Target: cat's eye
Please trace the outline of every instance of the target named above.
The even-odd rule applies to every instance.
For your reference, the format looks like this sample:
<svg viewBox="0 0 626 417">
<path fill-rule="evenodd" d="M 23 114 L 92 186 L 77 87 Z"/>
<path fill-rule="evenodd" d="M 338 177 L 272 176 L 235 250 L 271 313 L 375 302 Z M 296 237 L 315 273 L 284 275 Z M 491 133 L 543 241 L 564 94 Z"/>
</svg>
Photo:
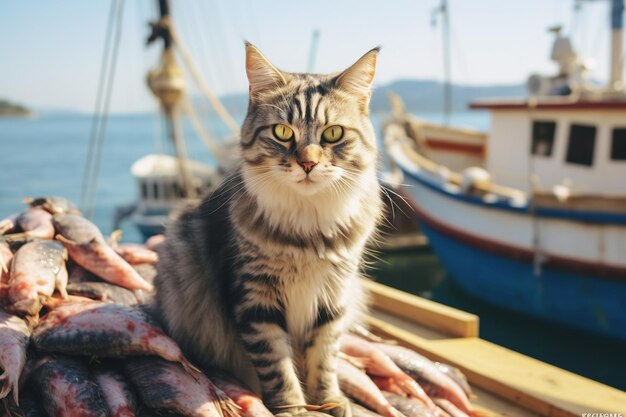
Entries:
<svg viewBox="0 0 626 417">
<path fill-rule="evenodd" d="M 323 131 L 322 136 L 325 141 L 329 143 L 334 143 L 339 141 L 343 136 L 343 129 L 341 126 L 335 125 L 330 127 L 329 127 Z"/>
<path fill-rule="evenodd" d="M 276 138 L 277 139 L 281 141 L 288 141 L 292 139 L 294 135 L 293 131 L 290 127 L 283 124 L 276 124 L 273 128 L 273 133 Z"/>
</svg>

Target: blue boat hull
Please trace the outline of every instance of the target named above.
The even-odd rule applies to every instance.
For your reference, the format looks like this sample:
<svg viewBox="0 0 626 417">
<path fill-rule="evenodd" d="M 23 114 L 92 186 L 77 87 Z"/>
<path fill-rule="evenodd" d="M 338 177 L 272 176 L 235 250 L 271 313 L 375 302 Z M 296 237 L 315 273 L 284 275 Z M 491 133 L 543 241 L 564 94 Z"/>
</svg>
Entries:
<svg viewBox="0 0 626 417">
<path fill-rule="evenodd" d="M 536 274 L 532 263 L 493 254 L 457 240 L 432 228 L 426 222 L 421 222 L 420 226 L 427 237 L 433 249 L 458 285 L 471 295 L 493 304 L 525 314 L 595 333 L 626 340 L 626 281 L 583 275 L 544 267 Z"/>
</svg>

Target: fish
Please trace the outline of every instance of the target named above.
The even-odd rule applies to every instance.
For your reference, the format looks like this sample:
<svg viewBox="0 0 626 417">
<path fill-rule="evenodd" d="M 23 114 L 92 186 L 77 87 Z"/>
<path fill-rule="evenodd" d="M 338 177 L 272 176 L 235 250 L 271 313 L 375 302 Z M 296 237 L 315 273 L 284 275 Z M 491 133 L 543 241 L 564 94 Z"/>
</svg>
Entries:
<svg viewBox="0 0 626 417">
<path fill-rule="evenodd" d="M 20 213 L 15 213 L 9 216 L 8 216 L 0 221 L 0 236 L 12 231 L 17 227 L 17 223 L 16 220 Z"/>
<path fill-rule="evenodd" d="M 3 241 L 0 241 L 0 305 L 4 303 L 4 300 L 8 300 L 8 285 L 10 277 L 10 269 L 11 261 L 13 257 L 13 253 L 7 243 Z"/>
<path fill-rule="evenodd" d="M 28 383 L 33 386 L 41 397 L 43 407 L 50 417 L 109 417 L 109 410 L 103 392 L 93 376 L 82 362 L 73 358 L 56 356 L 42 358 L 37 365 Z"/>
<path fill-rule="evenodd" d="M 0 367 L 2 371 L 0 375 L 0 399 L 7 397 L 12 390 L 14 402 L 19 405 L 19 381 L 26 362 L 27 356 L 26 352 L 31 332 L 30 326 L 25 321 L 18 317 L 0 310 Z"/>
<path fill-rule="evenodd" d="M 239 408 L 239 414 L 243 417 L 273 417 L 273 414 L 265 406 L 260 397 L 245 388 L 239 383 L 233 382 L 223 377 L 214 377 L 212 379 L 216 386 L 226 394 L 230 398 L 234 401 Z"/>
<path fill-rule="evenodd" d="M 443 410 L 451 417 L 469 417 L 469 415 L 462 411 L 449 401 L 445 399 L 441 398 L 434 398 L 433 401 Z M 478 413 L 474 413 L 475 416 Z"/>
<path fill-rule="evenodd" d="M 145 241 L 145 246 L 149 249 L 155 251 L 156 251 L 159 246 L 165 241 L 165 236 L 162 234 L 157 234 L 152 236 Z"/>
<path fill-rule="evenodd" d="M 394 340 L 382 338 L 370 332 L 367 328 L 360 324 L 353 324 L 350 328 L 350 332 L 353 334 L 371 342 L 380 343 L 384 343 L 394 345 L 398 343 Z"/>
<path fill-rule="evenodd" d="M 436 417 L 436 414 L 421 401 L 415 398 L 399 396 L 399 395 L 387 392 L 383 392 L 384 397 L 388 400 L 391 405 L 407 417 Z"/>
<path fill-rule="evenodd" d="M 154 287 L 145 281 L 136 271 L 107 244 L 101 232 L 94 224 L 80 216 L 69 214 L 56 214 L 53 218 L 53 223 L 57 233 L 56 239 L 60 241 L 67 249 L 72 259 L 87 270 L 107 281 L 131 289 L 141 289 L 151 291 Z"/>
<path fill-rule="evenodd" d="M 123 243 L 125 244 L 120 244 L 114 247 L 115 252 L 119 254 L 122 258 L 132 265 L 139 264 L 146 264 L 144 263 L 153 264 L 158 261 L 158 254 L 154 251 L 149 249 L 142 245 L 129 243 Z"/>
<path fill-rule="evenodd" d="M 13 257 L 13 253 L 9 245 L 5 241 L 0 241 L 0 273 L 8 273 L 10 265 L 11 260 Z"/>
<path fill-rule="evenodd" d="M 132 417 L 136 416 L 139 408 L 139 401 L 125 377 L 120 373 L 114 370 L 108 369 L 96 369 L 93 373 L 98 384 L 102 390 L 110 412 L 110 417 Z"/>
<path fill-rule="evenodd" d="M 74 203 L 67 199 L 63 197 L 53 196 L 48 197 L 26 198 L 23 201 L 31 207 L 39 207 L 47 211 L 51 214 L 58 214 L 65 213 L 76 214 L 80 214 L 80 212 L 77 208 Z"/>
<path fill-rule="evenodd" d="M 159 410 L 167 410 L 187 417 L 222 417 L 224 410 L 229 410 L 228 416 L 236 416 L 237 406 L 203 374 L 199 374 L 197 379 L 192 378 L 180 364 L 166 361 L 157 357 L 139 357 L 128 359 L 124 361 L 125 372 L 135 387 L 144 403 L 149 407 Z"/>
<path fill-rule="evenodd" d="M 11 311 L 34 316 L 41 310 L 43 301 L 52 296 L 56 287 L 63 298 L 67 297 L 66 289 L 68 276 L 65 262 L 68 256 L 67 250 L 60 243 L 53 241 L 35 240 L 24 245 L 16 252 L 11 263 L 11 268 L 8 291 L 9 302 L 13 303 L 10 307 Z"/>
<path fill-rule="evenodd" d="M 374 344 L 362 338 L 349 334 L 343 334 L 340 339 L 340 348 L 342 352 L 357 358 L 362 362 L 367 373 L 383 377 L 391 377 L 395 382 L 407 395 L 411 395 L 421 400 L 433 410 L 436 410 L 436 406 L 417 382 L 403 371 L 381 350 Z"/>
<path fill-rule="evenodd" d="M 53 296 L 46 299 L 43 303 L 43 307 L 49 310 L 55 309 L 62 305 L 72 304 L 79 303 L 93 303 L 97 301 L 85 297 L 73 295 L 69 295 L 65 298 L 61 298 L 54 294 Z M 39 322 L 39 316 L 32 321 L 36 324 Z"/>
<path fill-rule="evenodd" d="M 337 374 L 340 388 L 344 394 L 384 417 L 399 417 L 403 416 L 400 412 L 393 407 L 370 378 L 362 371 L 344 359 L 340 358 L 338 363 Z"/>
<path fill-rule="evenodd" d="M 142 309 L 92 301 L 94 302 L 67 304 L 61 305 L 50 311 L 42 317 L 33 332 L 32 341 L 37 350 L 42 352 L 115 358 L 133 355 L 157 355 L 166 360 L 179 363 L 193 376 L 201 372 L 187 360 L 174 340 L 167 336 L 157 323 Z"/>
<path fill-rule="evenodd" d="M 397 384 L 393 378 L 377 376 L 373 375 L 369 375 L 370 378 L 376 385 L 381 391 L 385 391 L 400 395 L 405 396 L 407 395 L 405 391 L 399 386 Z"/>
<path fill-rule="evenodd" d="M 438 362 L 434 362 L 438 369 L 448 376 L 454 381 L 463 389 L 467 396 L 471 398 L 472 394 L 472 391 L 466 376 L 457 368 L 451 365 L 443 363 Z"/>
<path fill-rule="evenodd" d="M 110 303 L 128 306 L 130 306 L 138 304 L 138 300 L 133 292 L 125 288 L 105 282 L 82 282 L 78 283 L 69 283 L 67 287 L 68 294 L 81 296 L 95 300 Z"/>
<path fill-rule="evenodd" d="M 16 219 L 16 223 L 21 229 L 23 233 L 18 234 L 18 235 L 30 238 L 51 239 L 54 237 L 54 227 L 52 224 L 52 215 L 46 211 L 37 207 L 33 207 L 19 214 Z"/>
<path fill-rule="evenodd" d="M 71 283 L 94 282 L 106 282 L 101 279 L 95 274 L 87 270 L 81 266 L 77 264 L 70 259 L 70 266 L 68 267 L 69 275 L 68 282 Z"/>
<path fill-rule="evenodd" d="M 350 404 L 352 412 L 352 416 L 355 417 L 380 417 L 380 414 L 374 412 L 358 404 L 354 403 L 351 402 Z"/>
<path fill-rule="evenodd" d="M 157 270 L 155 264 L 143 263 L 141 264 L 132 265 L 133 267 L 148 283 L 153 284 L 155 278 L 157 274 Z"/>
<path fill-rule="evenodd" d="M 431 397 L 438 397 L 446 399 L 450 401 L 467 414 L 472 414 L 472 407 L 467 396 L 461 387 L 449 377 L 440 370 L 433 362 L 411 350 L 400 346 L 394 346 L 383 344 L 375 344 L 385 353 L 405 372 L 417 381 L 424 389 L 427 394 Z"/>
<path fill-rule="evenodd" d="M 19 407 L 10 407 L 9 411 L 6 416 L 9 417 L 13 416 L 34 417 L 49 417 L 41 404 L 41 400 L 34 390 L 29 388 L 20 393 L 20 400 Z"/>
</svg>

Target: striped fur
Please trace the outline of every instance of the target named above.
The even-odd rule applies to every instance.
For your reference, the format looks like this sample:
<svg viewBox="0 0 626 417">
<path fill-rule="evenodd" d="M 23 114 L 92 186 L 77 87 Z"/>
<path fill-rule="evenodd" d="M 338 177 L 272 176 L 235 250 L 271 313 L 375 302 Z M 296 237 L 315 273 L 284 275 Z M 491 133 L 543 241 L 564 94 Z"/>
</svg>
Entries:
<svg viewBox="0 0 626 417">
<path fill-rule="evenodd" d="M 344 72 L 330 75 L 297 74 L 281 72 L 271 65 L 256 48 L 248 44 L 246 48 L 250 95 L 249 111 L 243 125 L 241 145 L 242 159 L 237 169 L 197 207 L 184 212 L 168 231 L 156 279 L 158 308 L 170 333 L 193 360 L 205 367 L 221 366 L 237 375 L 262 394 L 269 407 L 291 415 L 302 410 L 295 406 L 286 410 L 279 406 L 308 403 L 345 402 L 340 393 L 335 373 L 339 338 L 347 324 L 355 320 L 364 303 L 359 274 L 364 246 L 370 238 L 381 215 L 381 199 L 376 174 L 376 142 L 368 111 L 370 89 L 378 50 L 372 50 Z M 334 125 L 342 126 L 344 134 L 342 140 L 331 144 L 322 139 L 323 130 Z M 271 131 L 276 124 L 285 124 L 295 131 L 289 143 L 278 140 Z M 337 416 L 350 416 L 349 406 L 328 411 Z M 307 174 L 305 164 L 313 167 Z"/>
</svg>

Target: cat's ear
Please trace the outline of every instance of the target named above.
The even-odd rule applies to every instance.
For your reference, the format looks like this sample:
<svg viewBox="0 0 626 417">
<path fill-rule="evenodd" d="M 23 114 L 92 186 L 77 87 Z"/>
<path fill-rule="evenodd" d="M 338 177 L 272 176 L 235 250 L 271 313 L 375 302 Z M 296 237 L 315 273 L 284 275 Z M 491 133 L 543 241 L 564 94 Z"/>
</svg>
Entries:
<svg viewBox="0 0 626 417">
<path fill-rule="evenodd" d="M 336 85 L 352 94 L 369 99 L 371 93 L 371 89 L 376 68 L 377 58 L 381 47 L 376 47 L 365 54 L 351 66 L 340 74 L 336 80 Z"/>
<path fill-rule="evenodd" d="M 248 42 L 245 43 L 246 51 L 246 70 L 250 88 L 250 96 L 253 101 L 260 95 L 267 91 L 270 91 L 286 84 L 286 78 L 284 74 L 270 63 L 265 57 L 255 46 Z"/>
</svg>

